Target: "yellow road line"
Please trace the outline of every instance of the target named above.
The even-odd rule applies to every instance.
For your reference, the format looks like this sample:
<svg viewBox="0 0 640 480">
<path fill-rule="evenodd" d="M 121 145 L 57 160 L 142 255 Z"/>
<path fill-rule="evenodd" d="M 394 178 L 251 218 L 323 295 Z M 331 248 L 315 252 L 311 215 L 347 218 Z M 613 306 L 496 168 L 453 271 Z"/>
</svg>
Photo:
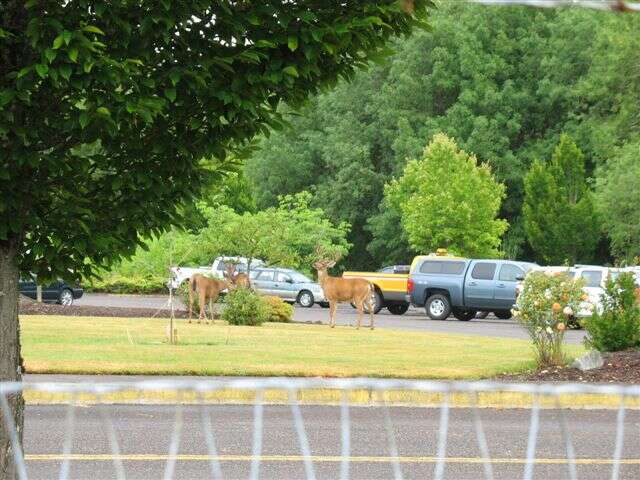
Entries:
<svg viewBox="0 0 640 480">
<path fill-rule="evenodd" d="M 72 454 L 68 455 L 56 454 L 26 454 L 26 461 L 62 461 L 66 459 L 70 461 L 111 461 L 115 460 L 152 462 L 173 459 L 177 461 L 205 461 L 234 462 L 251 462 L 254 457 L 250 455 L 177 455 L 173 456 L 165 454 L 124 454 L 120 455 L 104 454 Z M 351 463 L 389 463 L 393 462 L 406 463 L 434 463 L 438 461 L 438 457 L 426 456 L 405 456 L 401 457 L 379 456 L 353 456 L 346 459 Z M 466 464 L 475 464 L 487 462 L 494 464 L 527 464 L 527 458 L 491 458 L 487 459 L 479 457 L 446 457 L 446 463 Z M 301 462 L 305 460 L 305 456 L 297 455 L 263 455 L 258 458 L 263 462 Z M 578 458 L 573 461 L 578 465 L 608 465 L 614 463 L 614 459 L 606 458 Z M 335 463 L 343 461 L 343 456 L 309 456 L 310 460 L 317 463 Z M 569 460 L 565 458 L 536 458 L 533 463 L 540 464 L 568 464 Z M 629 458 L 619 460 L 622 465 L 640 465 L 640 458 Z"/>
</svg>

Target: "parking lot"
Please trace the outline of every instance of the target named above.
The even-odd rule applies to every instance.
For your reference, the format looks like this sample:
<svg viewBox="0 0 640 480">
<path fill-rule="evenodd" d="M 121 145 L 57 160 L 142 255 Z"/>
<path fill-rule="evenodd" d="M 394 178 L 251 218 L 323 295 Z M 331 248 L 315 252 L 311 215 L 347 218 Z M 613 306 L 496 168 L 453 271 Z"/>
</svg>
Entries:
<svg viewBox="0 0 640 480">
<path fill-rule="evenodd" d="M 477 335 L 506 338 L 527 339 L 527 333 L 513 320 L 501 320 L 491 315 L 484 319 L 476 319 L 466 322 L 459 321 L 452 317 L 444 321 L 438 321 L 430 320 L 425 314 L 423 309 L 410 308 L 406 314 L 399 316 L 390 314 L 386 309 L 381 310 L 374 318 L 375 326 L 379 328 L 390 328 L 394 329 Z M 115 307 L 146 308 L 169 309 L 169 297 L 162 295 L 123 295 L 101 294 L 85 294 L 82 298 L 76 301 L 76 305 Z M 316 305 L 311 308 L 303 308 L 296 306 L 293 321 L 305 323 L 328 323 L 329 311 Z M 341 304 L 336 317 L 338 325 L 355 325 L 357 314 L 354 308 L 346 304 Z M 571 330 L 566 333 L 566 343 L 580 344 L 584 336 L 584 330 Z M 363 325 L 368 325 L 369 317 L 365 316 L 363 320 Z M 176 298 L 177 308 L 185 308 Z"/>
</svg>

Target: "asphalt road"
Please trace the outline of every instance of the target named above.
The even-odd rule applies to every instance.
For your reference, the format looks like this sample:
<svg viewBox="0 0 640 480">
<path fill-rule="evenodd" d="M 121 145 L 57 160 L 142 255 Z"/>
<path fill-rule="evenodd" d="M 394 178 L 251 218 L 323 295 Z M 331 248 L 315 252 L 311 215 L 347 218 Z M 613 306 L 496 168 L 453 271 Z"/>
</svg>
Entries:
<svg viewBox="0 0 640 480">
<path fill-rule="evenodd" d="M 176 407 L 155 405 L 103 405 L 77 408 L 68 478 L 97 480 L 117 477 L 112 451 L 103 421 L 105 414 L 113 420 L 125 478 L 158 479 L 164 476 L 174 426 Z M 224 479 L 248 478 L 251 467 L 253 423 L 253 407 L 249 405 L 184 405 L 182 412 L 183 423 L 173 478 L 184 479 L 211 478 L 210 461 L 218 459 Z M 432 408 L 392 407 L 389 411 L 400 460 L 399 465 L 404 478 L 434 478 L 437 458 L 440 410 Z M 565 412 L 578 463 L 575 467 L 579 479 L 596 480 L 610 478 L 615 440 L 616 410 L 575 410 Z M 377 407 L 350 407 L 350 426 L 349 477 L 353 479 L 393 479 L 392 453 L 386 436 L 384 409 Z M 522 478 L 525 467 L 530 411 L 521 409 L 480 409 L 479 413 L 485 430 L 493 476 L 497 480 Z M 305 467 L 290 406 L 264 406 L 260 479 L 306 479 Z M 29 406 L 26 412 L 25 437 L 28 476 L 32 479 L 58 478 L 65 436 L 66 406 Z M 316 479 L 340 479 L 341 433 L 340 406 L 302 406 L 302 411 Z M 484 478 L 483 464 L 475 436 L 473 409 L 454 408 L 450 410 L 444 478 L 474 480 Z M 541 410 L 533 478 L 546 480 L 569 478 L 564 442 L 560 427 L 561 412 L 555 410 Z M 627 411 L 625 433 L 619 479 L 640 479 L 640 411 Z M 217 451 L 216 456 L 211 456 L 203 431 L 202 408 L 209 410 Z"/>
<path fill-rule="evenodd" d="M 404 330 L 477 335 L 504 338 L 528 339 L 526 331 L 513 320 L 501 320 L 491 315 L 484 320 L 476 319 L 466 322 L 461 322 L 452 317 L 444 321 L 434 321 L 427 318 L 423 309 L 411 309 L 402 316 L 392 315 L 385 308 L 373 317 L 376 328 L 387 328 Z M 158 295 L 129 295 L 85 294 L 82 298 L 76 301 L 76 305 L 152 308 L 161 309 L 168 308 L 168 296 Z M 313 323 L 328 323 L 329 315 L 328 309 L 317 306 L 308 309 L 296 306 L 293 321 Z M 337 315 L 337 325 L 355 325 L 357 313 L 351 306 L 344 304 L 339 307 Z M 567 343 L 580 344 L 584 337 L 584 331 L 573 330 L 567 332 L 565 338 Z M 363 325 L 368 325 L 368 315 L 363 320 Z"/>
</svg>

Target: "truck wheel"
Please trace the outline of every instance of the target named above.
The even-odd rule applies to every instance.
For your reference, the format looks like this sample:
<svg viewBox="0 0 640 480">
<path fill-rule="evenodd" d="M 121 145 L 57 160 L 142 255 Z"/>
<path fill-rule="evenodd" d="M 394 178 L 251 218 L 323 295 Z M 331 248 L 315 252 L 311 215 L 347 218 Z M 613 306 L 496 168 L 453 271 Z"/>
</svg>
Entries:
<svg viewBox="0 0 640 480">
<path fill-rule="evenodd" d="M 476 312 L 475 318 L 478 319 L 484 319 L 488 317 L 489 312 L 485 311 L 478 311 L 480 312 Z"/>
<path fill-rule="evenodd" d="M 388 311 L 392 314 L 395 315 L 402 315 L 406 313 L 409 307 L 409 305 L 405 303 L 406 304 L 394 304 L 387 306 Z"/>
<path fill-rule="evenodd" d="M 465 310 L 459 309 L 453 309 L 452 313 L 453 313 L 454 317 L 460 321 L 468 321 L 472 319 L 476 316 L 476 311 Z"/>
<path fill-rule="evenodd" d="M 373 312 L 374 314 L 378 314 L 382 308 L 383 308 L 384 304 L 382 297 L 378 291 L 374 290 L 373 296 L 374 300 L 374 305 Z M 369 312 L 368 308 L 367 307 L 365 303 L 363 311 L 368 314 Z"/>
<path fill-rule="evenodd" d="M 506 320 L 511 318 L 513 316 L 512 315 L 511 311 L 507 310 L 500 310 L 498 311 L 494 311 L 495 316 L 499 319 L 501 319 Z"/>
<path fill-rule="evenodd" d="M 440 294 L 435 294 L 428 298 L 425 307 L 426 312 L 428 317 L 434 320 L 444 320 L 448 317 L 451 312 L 451 304 L 449 299 L 447 296 Z"/>
</svg>

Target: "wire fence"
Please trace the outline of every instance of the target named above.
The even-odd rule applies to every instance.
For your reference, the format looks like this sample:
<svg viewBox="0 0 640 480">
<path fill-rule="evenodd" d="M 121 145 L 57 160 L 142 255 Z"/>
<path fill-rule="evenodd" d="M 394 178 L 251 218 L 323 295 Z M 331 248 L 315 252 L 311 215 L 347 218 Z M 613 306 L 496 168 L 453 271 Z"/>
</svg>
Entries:
<svg viewBox="0 0 640 480">
<path fill-rule="evenodd" d="M 630 386 L 570 384 L 509 384 L 489 382 L 450 382 L 371 379 L 313 379 L 257 378 L 218 380 L 167 380 L 113 383 L 66 383 L 0 384 L 0 405 L 5 428 L 9 430 L 19 478 L 87 478 L 129 478 L 154 478 L 308 478 L 465 478 L 482 479 L 585 478 L 640 479 L 640 385 Z M 28 401 L 23 456 L 8 407 L 7 398 L 22 391 Z"/>
</svg>

